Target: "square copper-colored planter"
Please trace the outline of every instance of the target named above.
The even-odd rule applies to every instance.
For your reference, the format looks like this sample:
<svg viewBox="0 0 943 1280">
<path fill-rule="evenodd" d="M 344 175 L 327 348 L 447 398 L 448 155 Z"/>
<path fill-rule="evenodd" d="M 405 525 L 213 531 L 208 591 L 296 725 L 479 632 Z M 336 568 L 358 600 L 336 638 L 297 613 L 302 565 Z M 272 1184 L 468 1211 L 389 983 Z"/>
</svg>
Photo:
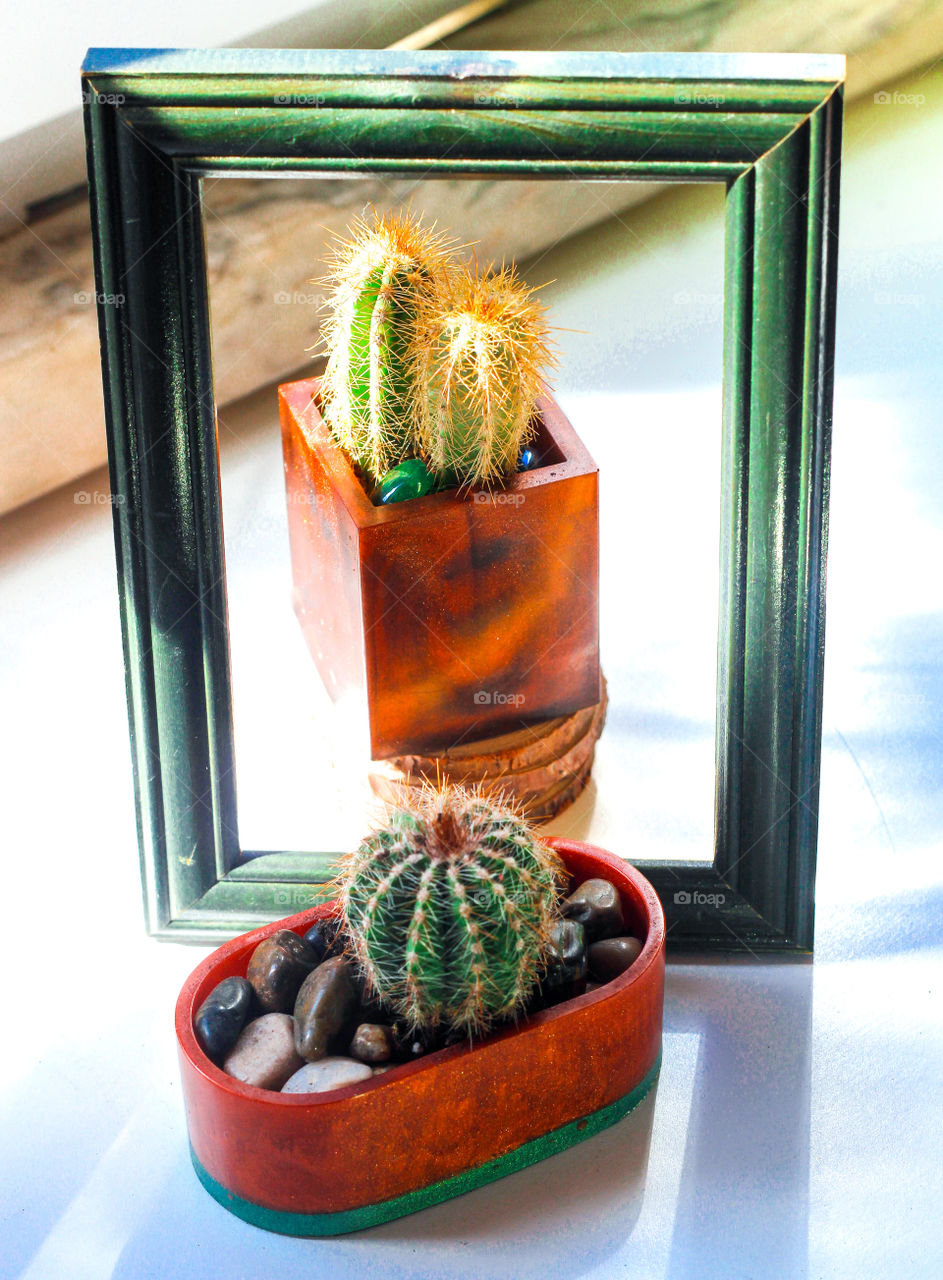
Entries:
<svg viewBox="0 0 943 1280">
<path fill-rule="evenodd" d="M 503 490 L 492 494 L 437 493 L 386 507 L 374 506 L 346 455 L 334 444 L 318 408 L 318 378 L 286 384 L 279 388 L 295 607 L 310 651 L 333 699 L 358 691 L 366 693 L 371 756 L 378 759 L 414 752 L 436 753 L 456 744 L 523 729 L 598 703 L 601 697 L 598 639 L 598 468 L 549 394 L 539 401 L 540 426 L 535 444 L 542 466 L 513 476 Z"/>
<path fill-rule="evenodd" d="M 183 986 L 176 1007 L 176 1026 L 184 1101 L 193 1163 L 201 1183 L 225 1208 L 254 1225 L 293 1235 L 329 1235 L 361 1229 L 439 1203 L 554 1154 L 618 1121 L 638 1104 L 657 1078 L 662 1042 L 665 928 L 660 902 L 650 884 L 623 859 L 590 845 L 556 838 L 548 841 L 561 855 L 576 885 L 594 876 L 609 879 L 619 891 L 627 927 L 644 945 L 630 969 L 597 989 L 532 1015 L 517 1027 L 504 1029 L 476 1043 L 451 1046 L 365 1081 L 318 1094 L 284 1094 L 248 1086 L 225 1074 L 204 1054 L 194 1034 L 194 1016 L 203 1000 L 223 978 L 245 975 L 252 951 L 279 927 L 302 933 L 318 918 L 337 913 L 337 904 L 326 904 L 236 938 L 203 960 Z"/>
</svg>

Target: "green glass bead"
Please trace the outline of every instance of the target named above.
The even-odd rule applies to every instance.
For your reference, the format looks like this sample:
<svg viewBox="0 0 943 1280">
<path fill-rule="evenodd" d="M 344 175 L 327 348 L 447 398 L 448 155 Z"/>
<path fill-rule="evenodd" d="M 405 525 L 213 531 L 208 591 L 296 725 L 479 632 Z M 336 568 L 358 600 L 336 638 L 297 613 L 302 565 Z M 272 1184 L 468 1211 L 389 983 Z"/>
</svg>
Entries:
<svg viewBox="0 0 943 1280">
<path fill-rule="evenodd" d="M 375 505 L 385 505 L 422 496 L 432 491 L 436 483 L 435 478 L 428 470 L 422 459 L 414 458 L 405 460 L 384 474 L 378 486 L 374 499 Z"/>
</svg>

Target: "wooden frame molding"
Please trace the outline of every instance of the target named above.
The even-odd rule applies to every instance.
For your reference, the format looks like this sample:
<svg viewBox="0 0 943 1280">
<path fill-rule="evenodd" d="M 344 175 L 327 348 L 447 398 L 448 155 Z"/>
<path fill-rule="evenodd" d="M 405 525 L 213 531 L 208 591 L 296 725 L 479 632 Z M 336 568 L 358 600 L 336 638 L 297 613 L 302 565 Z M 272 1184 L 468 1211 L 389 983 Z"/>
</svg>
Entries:
<svg viewBox="0 0 943 1280">
<path fill-rule="evenodd" d="M 724 182 L 727 191 L 721 595 L 717 701 L 716 845 L 714 863 L 640 863 L 663 899 L 672 950 L 803 951 L 811 949 L 821 727 L 825 562 L 836 274 L 843 57 L 805 55 L 461 53 L 390 51 L 92 51 L 83 69 L 94 245 L 122 621 L 146 916 L 151 933 L 180 940 L 217 941 L 284 914 L 285 885 L 323 883 L 334 855 L 243 851 L 237 834 L 227 609 L 200 185 L 207 174 L 417 173 Z"/>
</svg>

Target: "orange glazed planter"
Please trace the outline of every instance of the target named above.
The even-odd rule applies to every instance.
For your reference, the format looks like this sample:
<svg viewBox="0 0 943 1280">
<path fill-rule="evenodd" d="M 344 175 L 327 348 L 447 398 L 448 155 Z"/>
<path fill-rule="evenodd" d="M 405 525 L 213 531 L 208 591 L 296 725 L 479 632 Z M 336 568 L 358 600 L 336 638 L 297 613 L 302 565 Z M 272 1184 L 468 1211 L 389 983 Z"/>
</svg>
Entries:
<svg viewBox="0 0 943 1280">
<path fill-rule="evenodd" d="M 374 506 L 348 457 L 332 440 L 318 408 L 319 379 L 306 379 L 279 388 L 295 608 L 310 651 L 332 699 L 364 691 L 368 705 L 370 753 L 374 760 L 411 753 L 432 754 L 455 744 L 523 729 L 597 704 L 601 697 L 598 639 L 598 469 L 561 410 L 548 394 L 538 400 L 540 421 L 534 446 L 542 465 L 509 478 L 505 488 L 492 494 L 443 492 L 385 506 Z"/>
<path fill-rule="evenodd" d="M 400 1065 L 372 1079 L 320 1094 L 283 1094 L 247 1086 L 223 1073 L 203 1052 L 192 1029 L 195 1012 L 212 989 L 227 976 L 245 976 L 250 955 L 259 942 L 280 927 L 303 933 L 316 918 L 336 912 L 335 904 L 326 904 L 236 938 L 204 960 L 185 983 L 176 1006 L 176 1029 L 192 1158 L 200 1182 L 224 1207 L 255 1225 L 292 1235 L 329 1235 L 360 1229 L 427 1207 L 554 1154 L 614 1123 L 635 1107 L 656 1080 L 661 1051 L 665 928 L 659 900 L 649 883 L 626 862 L 590 845 L 555 838 L 549 842 L 563 858 L 575 884 L 596 876 L 608 879 L 619 888 L 627 926 L 644 944 L 630 970 L 594 991 L 542 1011 L 471 1046 L 459 1044 Z"/>
</svg>

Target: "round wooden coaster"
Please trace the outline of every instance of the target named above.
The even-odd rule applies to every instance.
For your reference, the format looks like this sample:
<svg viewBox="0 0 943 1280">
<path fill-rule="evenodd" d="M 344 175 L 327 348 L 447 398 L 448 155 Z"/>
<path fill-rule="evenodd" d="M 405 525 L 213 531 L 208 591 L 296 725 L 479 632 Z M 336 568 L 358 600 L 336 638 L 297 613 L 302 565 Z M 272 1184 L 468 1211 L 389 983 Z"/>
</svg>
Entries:
<svg viewBox="0 0 943 1280">
<path fill-rule="evenodd" d="M 462 744 L 435 756 L 407 755 L 371 763 L 369 780 L 373 792 L 386 802 L 394 802 L 404 787 L 420 788 L 427 782 L 480 786 L 521 805 L 528 819 L 535 822 L 549 821 L 577 798 L 590 778 L 595 746 L 604 726 L 608 701 L 604 679 L 601 702 L 568 716 L 555 718 L 513 733 Z"/>
</svg>

